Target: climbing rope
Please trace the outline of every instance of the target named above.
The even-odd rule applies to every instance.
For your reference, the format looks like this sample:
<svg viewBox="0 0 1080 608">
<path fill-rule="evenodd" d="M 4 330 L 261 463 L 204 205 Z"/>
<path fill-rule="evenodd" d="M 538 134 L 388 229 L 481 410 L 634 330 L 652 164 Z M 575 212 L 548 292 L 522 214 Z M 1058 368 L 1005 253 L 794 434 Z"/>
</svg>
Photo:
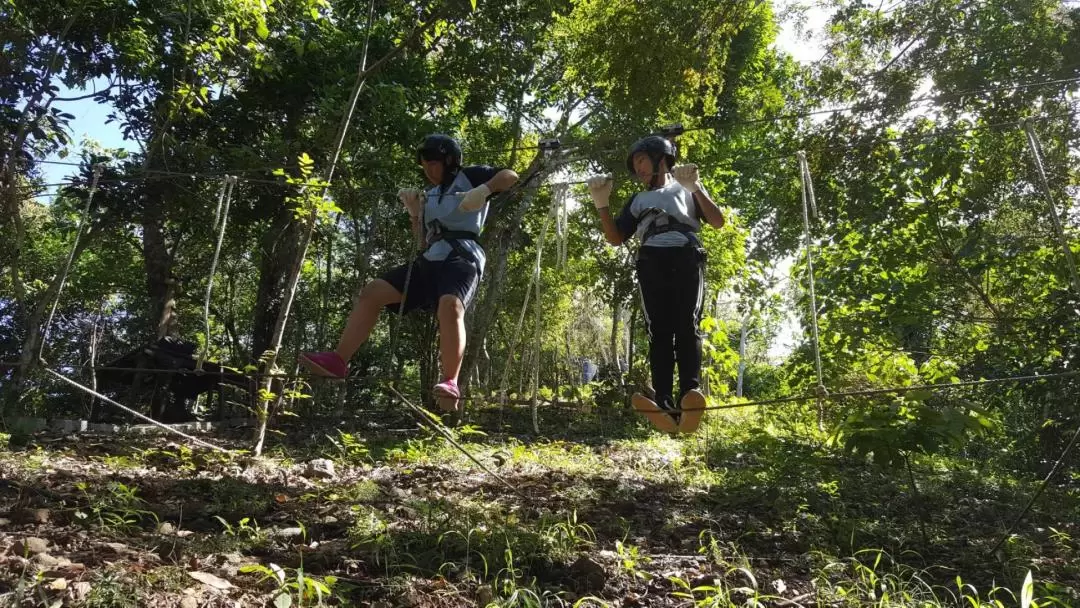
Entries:
<svg viewBox="0 0 1080 608">
<path fill-rule="evenodd" d="M 157 421 L 139 412 L 121 404 L 94 390 L 66 377 L 63 375 L 51 369 L 45 368 L 46 372 L 69 384 L 110 404 L 115 406 L 128 413 L 168 432 L 184 438 L 198 445 L 212 449 L 224 453 L 231 453 L 231 451 L 195 437 Z"/>
<path fill-rule="evenodd" d="M 81 213 L 75 237 L 73 241 L 66 261 L 60 276 L 60 282 L 44 327 L 38 351 L 38 360 L 42 359 L 45 347 L 48 341 L 57 307 L 62 295 L 63 290 L 82 236 L 88 222 L 93 201 L 103 169 L 103 165 L 95 164 L 92 168 L 92 179 L 86 202 Z"/>
<path fill-rule="evenodd" d="M 567 254 L 569 233 L 567 204 L 569 197 L 569 184 L 564 183 L 552 184 L 552 194 L 557 206 L 556 232 L 557 236 L 557 264 L 558 268 L 565 268 L 567 261 Z"/>
<path fill-rule="evenodd" d="M 546 220 L 537 244 L 537 254 L 532 279 L 535 284 L 534 313 L 534 354 L 531 392 L 532 396 L 531 414 L 534 432 L 539 435 L 538 395 L 539 389 L 539 372 L 542 359 L 542 346 L 541 341 L 542 333 L 543 311 L 541 295 L 542 277 L 542 253 L 547 232 L 553 220 L 557 223 L 561 199 L 557 195 L 553 201 L 550 213 Z"/>
<path fill-rule="evenodd" d="M 810 216 L 817 218 L 818 212 L 815 199 L 812 180 L 805 151 L 798 151 L 797 156 L 800 168 L 802 201 L 804 226 L 804 241 L 807 266 L 807 285 L 810 309 L 810 318 L 812 333 L 812 343 L 817 383 L 814 391 L 818 396 L 819 417 L 823 414 L 820 399 L 828 394 L 823 381 L 818 324 L 818 310 L 815 292 L 815 281 L 813 271 L 812 240 L 810 234 Z"/>
<path fill-rule="evenodd" d="M 1080 281 L 1075 260 L 1056 207 L 1055 199 L 1045 171 L 1041 144 L 1032 123 L 1029 119 L 1023 123 L 1029 149 L 1039 177 L 1039 182 L 1046 198 L 1051 217 L 1054 230 L 1062 249 L 1074 291 L 1076 296 L 1080 298 Z"/>
<path fill-rule="evenodd" d="M 196 365 L 196 370 L 202 370 L 204 362 L 209 352 L 211 337 L 211 329 L 209 317 L 210 305 L 214 279 L 225 234 L 233 189 L 237 181 L 234 176 L 225 176 L 223 180 L 217 203 L 213 228 L 217 233 L 217 239 L 208 277 L 204 303 L 204 314 L 205 334 L 204 345 L 200 352 Z"/>
<path fill-rule="evenodd" d="M 413 270 L 416 260 L 420 253 L 423 230 L 423 223 L 421 218 L 421 238 L 415 239 L 410 256 L 407 262 L 408 265 L 400 302 L 396 322 L 391 329 L 390 346 L 390 357 L 392 369 L 396 370 L 399 364 L 398 343 L 404 320 L 406 303 L 410 287 Z M 392 386 L 396 383 L 396 374 L 391 387 L 396 393 L 396 387 Z"/>
</svg>

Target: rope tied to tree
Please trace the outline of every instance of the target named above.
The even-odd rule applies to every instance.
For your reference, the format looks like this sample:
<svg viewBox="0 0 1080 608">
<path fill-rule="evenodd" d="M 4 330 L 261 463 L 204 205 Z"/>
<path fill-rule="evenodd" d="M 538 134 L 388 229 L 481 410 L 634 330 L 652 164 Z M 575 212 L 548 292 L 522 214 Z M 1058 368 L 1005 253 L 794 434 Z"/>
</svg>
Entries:
<svg viewBox="0 0 1080 608">
<path fill-rule="evenodd" d="M 218 234 L 209 272 L 204 302 L 204 318 L 205 330 L 204 343 L 196 363 L 196 370 L 202 370 L 205 359 L 209 356 L 209 352 L 211 336 L 211 328 L 209 319 L 210 305 L 214 279 L 225 234 L 232 193 L 238 178 L 227 174 L 223 179 L 216 207 L 213 229 Z"/>
<path fill-rule="evenodd" d="M 558 183 L 556 184 L 551 184 L 553 198 L 556 202 L 557 208 L 556 228 L 557 240 L 557 263 L 559 268 L 564 268 L 567 263 L 567 255 L 569 233 L 567 203 L 569 198 L 569 183 Z"/>
<path fill-rule="evenodd" d="M 810 308 L 810 319 L 812 334 L 812 345 L 817 383 L 814 390 L 817 400 L 820 415 L 823 400 L 828 394 L 823 379 L 818 323 L 818 309 L 816 299 L 812 251 L 812 242 L 810 232 L 810 217 L 818 218 L 818 213 L 812 179 L 805 151 L 798 151 L 797 156 L 800 169 L 805 253 L 807 265 L 807 286 Z"/>
<path fill-rule="evenodd" d="M 110 404 L 115 406 L 128 413 L 168 432 L 177 435 L 186 439 L 197 445 L 205 447 L 224 453 L 233 453 L 231 451 L 190 435 L 179 430 L 171 427 L 117 402 L 100 393 L 89 388 L 53 370 L 46 367 L 45 371 L 50 374 L 69 384 Z"/>
<path fill-rule="evenodd" d="M 539 281 L 543 250 L 547 232 L 555 215 L 557 200 L 553 203 L 549 214 L 545 216 L 545 220 L 540 237 L 537 242 L 536 259 L 531 277 L 526 289 L 521 309 L 510 346 L 507 352 L 506 361 L 500 381 L 499 394 L 500 404 L 506 406 L 510 370 L 512 366 L 513 356 L 517 349 L 524 326 L 525 318 L 533 291 L 535 285 L 537 297 L 537 323 L 539 327 Z M 539 433 L 536 420 L 534 418 L 534 430 Z"/>
<path fill-rule="evenodd" d="M 1026 119 L 1023 123 L 1029 150 L 1039 177 L 1039 183 L 1043 190 L 1049 208 L 1054 230 L 1062 248 L 1075 296 L 1080 297 L 1080 275 L 1078 275 L 1077 266 L 1055 203 L 1055 199 L 1046 174 L 1044 164 L 1044 157 L 1041 144 L 1031 119 Z"/>
<path fill-rule="evenodd" d="M 38 351 L 38 359 L 43 360 L 44 349 L 48 341 L 55 314 L 81 239 L 88 223 L 94 197 L 104 168 L 103 164 L 97 163 L 92 166 L 92 179 L 87 199 L 80 216 L 77 231 L 60 277 L 60 282 L 43 330 L 41 342 Z"/>
</svg>

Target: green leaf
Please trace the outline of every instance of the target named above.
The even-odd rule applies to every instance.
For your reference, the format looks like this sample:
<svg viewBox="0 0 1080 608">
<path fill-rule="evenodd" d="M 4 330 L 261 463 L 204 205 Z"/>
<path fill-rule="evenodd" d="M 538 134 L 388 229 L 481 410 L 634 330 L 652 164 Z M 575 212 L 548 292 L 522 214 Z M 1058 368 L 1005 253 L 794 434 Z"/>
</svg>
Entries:
<svg viewBox="0 0 1080 608">
<path fill-rule="evenodd" d="M 264 18 L 260 17 L 257 22 L 256 27 L 256 33 L 259 38 L 263 40 L 267 39 L 269 35 L 269 30 L 267 26 Z"/>
<path fill-rule="evenodd" d="M 927 400 L 932 396 L 932 392 L 928 390 L 922 389 L 908 391 L 904 396 L 909 400 L 922 402 Z"/>
<path fill-rule="evenodd" d="M 1022 608 L 1030 608 L 1033 604 L 1034 589 L 1033 578 L 1031 570 L 1028 570 L 1022 588 L 1020 606 Z"/>
<path fill-rule="evenodd" d="M 474 13 L 477 9 L 477 0 L 470 0 L 472 9 L 472 10 Z"/>
<path fill-rule="evenodd" d="M 291 608 L 293 602 L 290 594 L 286 592 L 280 592 L 274 599 L 274 604 L 275 608 Z"/>
</svg>

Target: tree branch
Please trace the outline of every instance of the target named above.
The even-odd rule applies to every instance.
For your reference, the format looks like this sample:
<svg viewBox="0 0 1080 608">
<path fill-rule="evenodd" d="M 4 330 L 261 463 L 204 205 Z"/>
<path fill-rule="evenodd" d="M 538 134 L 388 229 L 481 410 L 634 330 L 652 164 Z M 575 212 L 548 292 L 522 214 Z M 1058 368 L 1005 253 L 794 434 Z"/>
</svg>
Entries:
<svg viewBox="0 0 1080 608">
<path fill-rule="evenodd" d="M 110 82 L 109 86 L 99 91 L 76 97 L 57 97 L 55 96 L 50 99 L 50 103 L 59 101 L 60 102 L 65 102 L 78 101 L 93 98 L 106 93 L 116 86 L 116 83 Z"/>
</svg>

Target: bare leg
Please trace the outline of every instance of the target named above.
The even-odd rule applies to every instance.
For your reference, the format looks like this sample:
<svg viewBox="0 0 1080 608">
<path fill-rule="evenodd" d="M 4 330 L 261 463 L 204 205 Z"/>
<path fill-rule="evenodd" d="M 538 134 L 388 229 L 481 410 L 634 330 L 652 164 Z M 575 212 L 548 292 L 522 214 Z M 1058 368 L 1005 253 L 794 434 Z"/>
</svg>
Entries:
<svg viewBox="0 0 1080 608">
<path fill-rule="evenodd" d="M 439 299 L 438 310 L 438 317 L 440 336 L 440 351 L 442 367 L 445 378 L 456 380 L 460 372 L 466 340 L 464 320 L 465 306 L 458 297 L 451 295 L 444 295 Z"/>
<path fill-rule="evenodd" d="M 390 304 L 400 303 L 403 295 L 389 283 L 382 279 L 376 279 L 365 286 L 360 292 L 356 299 L 336 349 L 337 354 L 346 362 L 350 360 L 360 347 L 369 337 L 383 307 Z"/>
</svg>

